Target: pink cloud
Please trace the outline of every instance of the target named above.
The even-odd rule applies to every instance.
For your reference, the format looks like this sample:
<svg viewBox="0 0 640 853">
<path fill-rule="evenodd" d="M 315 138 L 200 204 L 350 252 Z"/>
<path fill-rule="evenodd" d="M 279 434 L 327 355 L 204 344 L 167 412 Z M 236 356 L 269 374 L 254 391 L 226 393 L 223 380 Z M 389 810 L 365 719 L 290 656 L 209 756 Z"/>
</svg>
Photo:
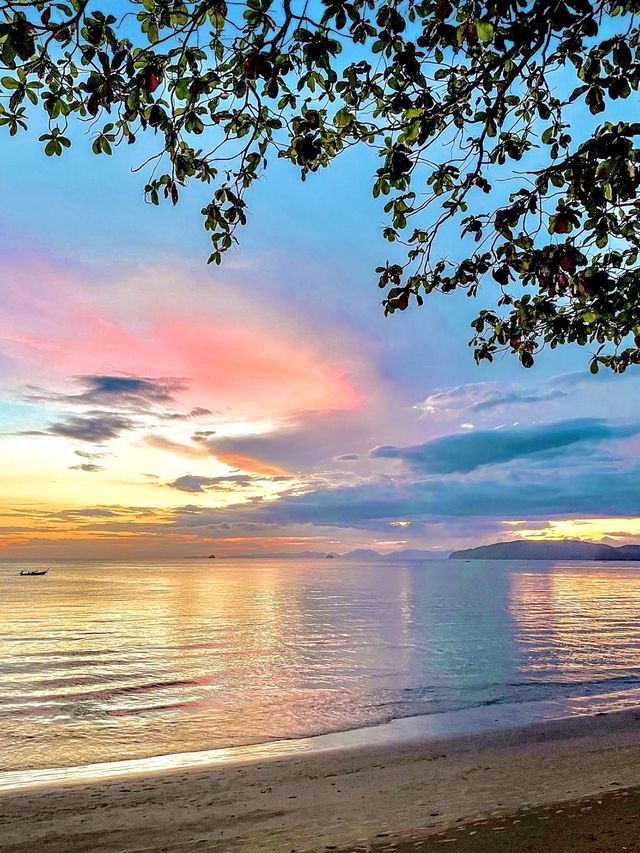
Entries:
<svg viewBox="0 0 640 853">
<path fill-rule="evenodd" d="M 143 270 L 144 288 L 132 299 L 118 281 L 112 286 L 89 281 L 78 271 L 68 271 L 45 259 L 37 258 L 5 264 L 0 276 L 4 297 L 0 312 L 0 350 L 13 361 L 12 382 L 67 382 L 73 375 L 93 373 L 183 377 L 190 382 L 180 401 L 184 406 L 202 406 L 243 418 L 280 418 L 311 410 L 325 413 L 354 411 L 364 404 L 359 381 L 353 377 L 363 366 L 338 338 L 318 340 L 307 320 L 286 315 L 286 306 L 270 306 L 245 290 L 211 288 L 211 282 L 194 282 L 190 272 L 181 275 L 160 270 Z"/>
</svg>

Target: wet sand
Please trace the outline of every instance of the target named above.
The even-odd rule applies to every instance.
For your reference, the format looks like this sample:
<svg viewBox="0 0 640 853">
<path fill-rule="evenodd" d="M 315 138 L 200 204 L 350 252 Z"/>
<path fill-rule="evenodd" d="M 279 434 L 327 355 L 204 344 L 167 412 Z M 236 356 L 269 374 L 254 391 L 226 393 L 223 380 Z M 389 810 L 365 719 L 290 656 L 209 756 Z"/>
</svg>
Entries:
<svg viewBox="0 0 640 853">
<path fill-rule="evenodd" d="M 640 712 L 626 712 L 544 723 L 523 728 L 473 736 L 336 750 L 91 783 L 78 783 L 3 793 L 0 797 L 0 850 L 46 853 L 74 853 L 92 851 L 253 851 L 394 850 L 404 853 L 453 849 L 468 853 L 500 851 L 640 851 L 640 722 Z"/>
</svg>

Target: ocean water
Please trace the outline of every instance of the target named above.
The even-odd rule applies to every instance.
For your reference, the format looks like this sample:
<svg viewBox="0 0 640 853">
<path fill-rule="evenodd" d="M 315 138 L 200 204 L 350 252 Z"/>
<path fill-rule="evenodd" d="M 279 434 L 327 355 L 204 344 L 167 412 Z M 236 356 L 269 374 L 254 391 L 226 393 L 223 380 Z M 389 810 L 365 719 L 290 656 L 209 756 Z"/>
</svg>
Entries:
<svg viewBox="0 0 640 853">
<path fill-rule="evenodd" d="M 339 560 L 217 560 L 164 562 L 53 562 L 47 578 L 20 578 L 17 564 L 0 563 L 0 772 L 81 765 L 287 740 L 378 725 L 400 718 L 450 714 L 468 709 L 555 702 L 577 714 L 640 704 L 640 564 L 469 562 L 362 563 Z"/>
</svg>

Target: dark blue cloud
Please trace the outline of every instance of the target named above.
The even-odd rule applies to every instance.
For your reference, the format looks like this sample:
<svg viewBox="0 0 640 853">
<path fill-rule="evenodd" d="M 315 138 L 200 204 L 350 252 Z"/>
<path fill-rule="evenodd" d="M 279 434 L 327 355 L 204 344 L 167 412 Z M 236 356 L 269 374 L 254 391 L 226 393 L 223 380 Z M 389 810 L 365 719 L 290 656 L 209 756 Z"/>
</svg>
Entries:
<svg viewBox="0 0 640 853">
<path fill-rule="evenodd" d="M 256 478 L 250 475 L 243 474 L 213 477 L 196 476 L 188 474 L 178 478 L 167 485 L 180 491 L 195 493 L 203 493 L 210 489 L 221 489 L 230 490 L 247 487 L 253 484 Z"/>
<path fill-rule="evenodd" d="M 639 434 L 638 424 L 619 425 L 596 419 L 577 419 L 551 424 L 447 436 L 413 448 L 380 447 L 372 454 L 376 457 L 404 459 L 409 465 L 408 475 L 371 478 L 351 486 L 332 487 L 309 484 L 304 491 L 299 486 L 281 494 L 277 499 L 247 503 L 219 509 L 194 508 L 188 513 L 175 513 L 175 523 L 180 527 L 217 529 L 222 523 L 238 530 L 250 525 L 259 525 L 266 531 L 284 530 L 292 526 L 338 527 L 374 531 L 388 530 L 389 523 L 399 519 L 415 522 L 416 529 L 425 525 L 468 526 L 469 531 L 495 527 L 502 519 L 523 520 L 569 517 L 637 516 L 640 512 L 640 496 L 637 485 L 640 474 L 640 466 L 614 457 L 609 450 L 594 452 L 590 445 Z M 573 465 L 540 467 L 532 463 L 542 455 L 566 452 L 571 448 Z M 493 468 L 489 465 L 512 463 Z"/>
<path fill-rule="evenodd" d="M 86 375 L 79 377 L 79 380 L 87 384 L 91 389 L 84 393 L 92 393 L 113 395 L 132 394 L 150 394 L 154 396 L 159 396 L 163 399 L 167 399 L 166 380 L 160 381 L 137 377 L 117 375 Z"/>
<path fill-rule="evenodd" d="M 371 458 L 386 458 L 403 460 L 415 471 L 424 474 L 447 474 L 472 472 L 480 467 L 527 459 L 543 454 L 557 453 L 580 445 L 631 436 L 640 432 L 640 424 L 620 425 L 610 425 L 603 419 L 581 418 L 554 423 L 505 429 L 468 431 L 435 439 L 424 444 L 409 447 L 379 446 L 370 452 Z"/>
<path fill-rule="evenodd" d="M 49 403 L 66 408 L 80 406 L 89 410 L 79 415 L 68 415 L 43 430 L 23 432 L 23 434 L 42 435 L 52 435 L 92 443 L 100 444 L 140 425 L 136 420 L 151 415 L 162 420 L 188 420 L 211 414 L 208 409 L 197 407 L 187 412 L 172 411 L 175 403 L 174 395 L 188 386 L 184 380 L 169 378 L 153 378 L 128 375 L 94 374 L 74 377 L 85 389 L 76 394 L 50 392 L 30 386 L 27 400 Z M 99 468 L 79 465 L 77 469 L 88 471 Z"/>
<path fill-rule="evenodd" d="M 388 481 L 331 489 L 320 489 L 300 494 L 288 493 L 275 500 L 211 510 L 194 508 L 188 516 L 181 514 L 179 524 L 190 527 L 216 526 L 223 522 L 238 525 L 257 523 L 276 528 L 294 524 L 366 529 L 384 529 L 391 520 L 402 519 L 426 523 L 438 521 L 473 519 L 548 519 L 561 516 L 636 516 L 640 511 L 640 501 L 637 485 L 640 467 L 624 472 L 613 470 L 585 470 L 563 476 L 528 476 L 476 481 L 443 479 L 404 484 Z"/>
<path fill-rule="evenodd" d="M 76 381 L 85 389 L 76 394 L 68 394 L 44 391 L 40 389 L 32 388 L 27 399 L 66 405 L 76 405 L 123 409 L 140 409 L 145 410 L 157 405 L 169 405 L 175 402 L 175 394 L 187 388 L 186 380 L 171 378 L 155 378 L 126 375 L 112 375 L 92 374 L 74 377 Z M 203 409 L 194 411 L 198 413 L 209 412 Z"/>
<path fill-rule="evenodd" d="M 104 466 L 100 465 L 96 463 L 81 463 L 81 464 L 70 466 L 70 470 L 79 470 L 92 473 L 97 472 L 104 470 Z"/>
<path fill-rule="evenodd" d="M 115 438 L 124 432 L 135 428 L 135 423 L 129 418 L 109 412 L 91 412 L 85 416 L 69 416 L 63 421 L 54 423 L 44 430 L 35 434 L 47 434 L 90 443 L 100 444 Z"/>
<path fill-rule="evenodd" d="M 70 517 L 93 518 L 107 518 L 117 516 L 117 509 L 105 507 L 90 507 L 90 508 L 67 510 L 51 514 L 52 517 L 57 517 L 66 518 Z"/>
<path fill-rule="evenodd" d="M 469 415 L 485 412 L 509 406 L 525 406 L 552 401 L 568 396 L 570 392 L 560 387 L 534 388 L 527 389 L 520 384 L 491 382 L 468 383 L 433 392 L 417 407 L 427 414 L 465 413 Z"/>
<path fill-rule="evenodd" d="M 78 456 L 85 459 L 93 461 L 104 458 L 107 454 L 105 452 L 101 452 L 80 450 L 75 450 L 74 453 Z"/>
<path fill-rule="evenodd" d="M 196 407 L 187 412 L 178 412 L 172 411 L 159 413 L 159 417 L 163 420 L 172 421 L 185 421 L 200 417 L 203 417 L 212 414 L 211 410 L 200 407 Z"/>
<path fill-rule="evenodd" d="M 191 436 L 192 441 L 199 443 L 203 443 L 209 441 L 216 433 L 216 431 L 207 429 L 208 430 L 196 430 Z"/>
<path fill-rule="evenodd" d="M 476 402 L 471 408 L 471 411 L 486 411 L 509 405 L 528 405 L 546 402 L 567 396 L 567 392 L 559 389 L 560 388 L 527 392 L 523 389 L 515 389 L 510 391 L 498 392 L 484 400 Z"/>
</svg>

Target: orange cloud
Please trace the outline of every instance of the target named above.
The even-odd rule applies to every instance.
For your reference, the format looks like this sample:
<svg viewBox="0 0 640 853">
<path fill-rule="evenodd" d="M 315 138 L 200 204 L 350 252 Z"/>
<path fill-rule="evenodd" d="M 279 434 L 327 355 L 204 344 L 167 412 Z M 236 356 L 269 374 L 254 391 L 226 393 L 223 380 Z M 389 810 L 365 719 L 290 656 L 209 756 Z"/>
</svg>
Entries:
<svg viewBox="0 0 640 853">
<path fill-rule="evenodd" d="M 266 476 L 289 476 L 291 472 L 279 466 L 262 461 L 256 458 L 241 454 L 222 452 L 210 448 L 206 445 L 190 445 L 175 441 L 159 435 L 152 434 L 144 437 L 144 443 L 153 448 L 167 451 L 186 458 L 213 458 L 230 467 L 244 472 Z"/>
<path fill-rule="evenodd" d="M 243 455 L 231 453 L 223 453 L 216 452 L 215 456 L 217 460 L 231 467 L 250 473 L 268 476 L 289 476 L 290 472 L 281 467 L 264 462 L 258 459 Z"/>
</svg>

